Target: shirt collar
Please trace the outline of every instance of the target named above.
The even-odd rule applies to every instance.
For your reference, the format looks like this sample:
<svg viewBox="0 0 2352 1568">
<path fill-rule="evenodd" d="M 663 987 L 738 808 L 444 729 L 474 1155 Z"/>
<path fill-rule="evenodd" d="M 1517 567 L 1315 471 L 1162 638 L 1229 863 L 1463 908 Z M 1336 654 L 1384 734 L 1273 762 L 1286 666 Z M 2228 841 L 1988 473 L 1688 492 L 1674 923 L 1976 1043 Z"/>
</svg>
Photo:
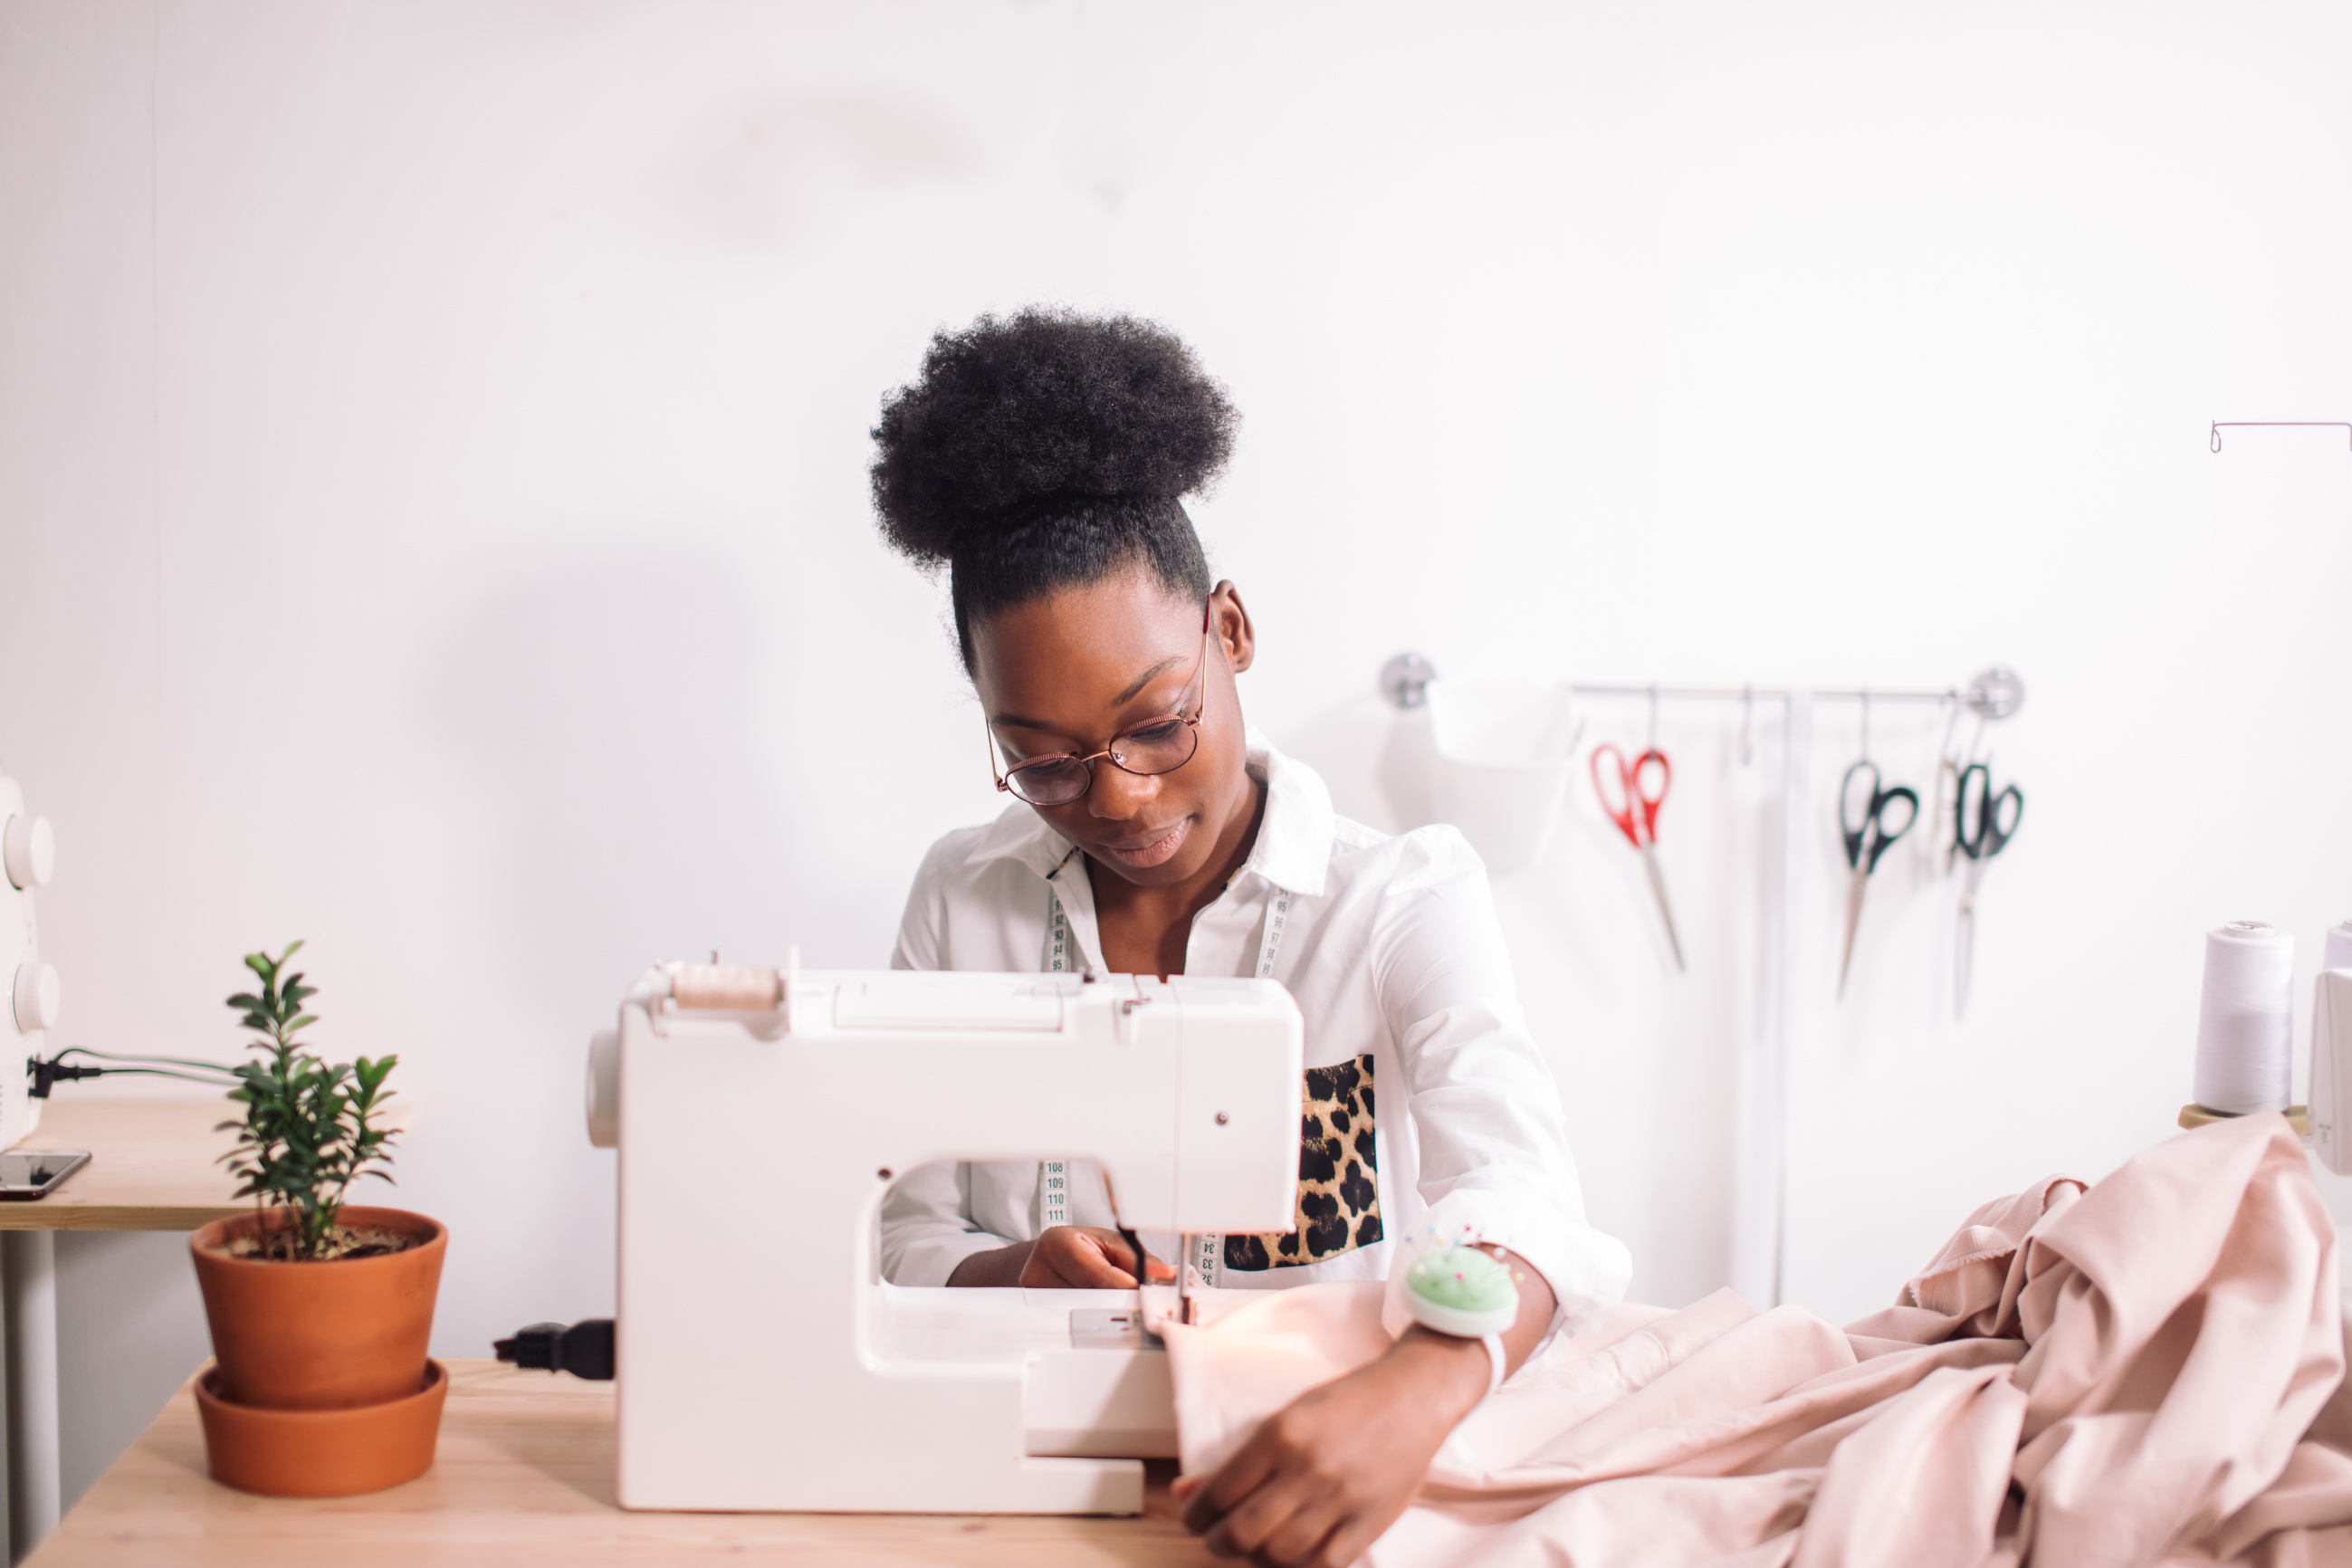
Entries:
<svg viewBox="0 0 2352 1568">
<path fill-rule="evenodd" d="M 1247 741 L 1250 769 L 1265 777 L 1267 785 L 1266 803 L 1257 837 L 1244 865 L 1280 889 L 1306 896 L 1322 895 L 1335 836 L 1335 811 L 1326 784 L 1311 768 L 1279 752 L 1260 735 L 1252 731 Z"/>
<path fill-rule="evenodd" d="M 1265 812 L 1244 868 L 1286 891 L 1307 896 L 1321 895 L 1335 834 L 1335 814 L 1327 786 L 1311 768 L 1277 752 L 1261 734 L 1252 730 L 1245 738 L 1248 770 L 1266 782 Z M 1014 802 L 983 833 L 964 863 L 969 867 L 997 859 L 1016 859 L 1043 878 L 1051 878 L 1073 858 L 1075 847 L 1026 804 Z"/>
</svg>

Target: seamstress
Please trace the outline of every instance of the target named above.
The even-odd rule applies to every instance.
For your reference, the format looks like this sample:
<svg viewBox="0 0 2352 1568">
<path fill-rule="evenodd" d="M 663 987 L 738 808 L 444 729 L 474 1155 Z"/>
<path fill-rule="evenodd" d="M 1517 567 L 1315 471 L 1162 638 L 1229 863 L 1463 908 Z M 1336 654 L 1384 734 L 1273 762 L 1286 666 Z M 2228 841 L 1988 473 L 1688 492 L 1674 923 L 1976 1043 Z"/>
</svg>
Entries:
<svg viewBox="0 0 2352 1568">
<path fill-rule="evenodd" d="M 1520 1315 L 1503 1344 L 1514 1370 L 1552 1333 L 1592 1326 L 1620 1300 L 1630 1269 L 1622 1245 L 1586 1226 L 1556 1084 L 1528 1031 L 1482 866 L 1457 831 L 1433 826 L 1392 837 L 1338 816 L 1317 774 L 1245 731 L 1235 677 L 1254 663 L 1256 628 L 1232 583 L 1215 582 L 1181 499 L 1212 481 L 1231 450 L 1234 411 L 1181 341 L 1150 322 L 1034 309 L 934 338 L 918 380 L 886 400 L 872 483 L 887 539 L 921 567 L 949 569 L 955 635 L 983 710 L 985 731 L 918 726 L 904 757 L 925 767 L 988 765 L 1013 802 L 992 825 L 947 834 L 926 857 L 910 893 L 894 962 L 916 969 L 1269 975 L 1291 991 L 1305 1018 L 1306 1067 L 1296 1233 L 1215 1237 L 1191 1264 L 1209 1284 L 1244 1289 L 1387 1277 L 1401 1237 L 1469 1235 L 1489 1245 L 1519 1276 Z M 1277 1564 L 1351 1563 L 1403 1509 L 1447 1433 L 1486 1394 L 1494 1371 L 1486 1346 L 1412 1325 L 1383 1359 L 1297 1399 L 1211 1477 L 1185 1479 L 1185 1521 L 1217 1552 Z M 1173 1268 L 1129 1252 L 1091 1162 L 943 1163 L 908 1173 L 887 1196 L 881 1224 L 885 1275 L 900 1285 L 1125 1288 Z"/>
</svg>

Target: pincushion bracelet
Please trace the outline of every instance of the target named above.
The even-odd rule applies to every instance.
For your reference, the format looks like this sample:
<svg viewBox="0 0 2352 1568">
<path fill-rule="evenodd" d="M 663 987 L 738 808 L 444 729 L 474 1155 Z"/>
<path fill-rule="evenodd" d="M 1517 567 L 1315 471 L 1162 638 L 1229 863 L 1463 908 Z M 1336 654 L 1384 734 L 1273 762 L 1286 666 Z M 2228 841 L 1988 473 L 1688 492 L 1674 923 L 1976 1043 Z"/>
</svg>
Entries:
<svg viewBox="0 0 2352 1568">
<path fill-rule="evenodd" d="M 1519 1296 L 1507 1267 L 1488 1254 L 1468 1246 L 1454 1246 L 1417 1258 L 1407 1268 L 1404 1299 L 1412 1317 L 1424 1327 L 1450 1336 L 1481 1339 L 1489 1355 L 1491 1371 L 1487 1394 L 1490 1398 L 1507 1375 L 1507 1361 L 1500 1335 L 1517 1321 Z"/>
</svg>

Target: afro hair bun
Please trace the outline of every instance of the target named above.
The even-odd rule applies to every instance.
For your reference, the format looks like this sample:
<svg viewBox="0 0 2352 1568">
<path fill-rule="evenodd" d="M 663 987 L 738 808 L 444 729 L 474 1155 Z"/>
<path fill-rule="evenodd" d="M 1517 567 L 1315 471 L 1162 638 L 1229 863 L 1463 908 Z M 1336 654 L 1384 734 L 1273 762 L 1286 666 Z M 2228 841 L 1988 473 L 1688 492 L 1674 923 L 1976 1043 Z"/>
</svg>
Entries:
<svg viewBox="0 0 2352 1568">
<path fill-rule="evenodd" d="M 895 548 L 925 567 L 951 563 L 962 550 L 1066 507 L 1076 510 L 1105 500 L 1173 500 L 1208 486 L 1228 460 L 1237 417 L 1221 387 L 1204 374 L 1186 344 L 1161 326 L 1129 316 L 1087 317 L 1065 309 L 1030 308 L 1005 319 L 984 315 L 962 331 L 934 336 L 917 381 L 887 397 L 874 437 L 879 451 L 872 471 L 873 498 L 885 534 Z"/>
</svg>

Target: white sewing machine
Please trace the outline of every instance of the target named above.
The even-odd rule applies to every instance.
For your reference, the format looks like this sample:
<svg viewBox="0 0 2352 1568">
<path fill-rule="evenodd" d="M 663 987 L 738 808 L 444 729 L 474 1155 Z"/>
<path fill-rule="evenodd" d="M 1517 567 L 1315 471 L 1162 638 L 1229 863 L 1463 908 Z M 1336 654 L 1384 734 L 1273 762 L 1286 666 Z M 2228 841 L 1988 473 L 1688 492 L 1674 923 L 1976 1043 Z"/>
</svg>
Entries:
<svg viewBox="0 0 2352 1568">
<path fill-rule="evenodd" d="M 54 834 L 48 820 L 27 812 L 20 785 L 13 779 L 0 776 L 0 976 L 8 989 L 5 1023 L 0 1025 L 0 1148 L 12 1147 L 37 1131 L 43 1101 L 28 1097 L 26 1060 L 41 1048 L 44 1032 L 55 1025 L 60 1005 L 58 971 L 39 958 L 34 892 L 50 881 L 55 861 Z"/>
<path fill-rule="evenodd" d="M 619 1149 L 618 1499 L 629 1509 L 1131 1514 L 1141 1508 L 1141 1458 L 1177 1451 L 1165 1353 L 1143 1332 L 1138 1291 L 904 1289 L 882 1281 L 877 1260 L 878 1206 L 893 1175 L 930 1161 L 1080 1157 L 1102 1163 L 1125 1226 L 1176 1233 L 1286 1230 L 1294 1225 L 1302 1021 L 1291 996 L 1271 980 L 890 972 L 823 973 L 665 964 L 643 974 L 590 1053 L 590 1136 Z"/>
</svg>

